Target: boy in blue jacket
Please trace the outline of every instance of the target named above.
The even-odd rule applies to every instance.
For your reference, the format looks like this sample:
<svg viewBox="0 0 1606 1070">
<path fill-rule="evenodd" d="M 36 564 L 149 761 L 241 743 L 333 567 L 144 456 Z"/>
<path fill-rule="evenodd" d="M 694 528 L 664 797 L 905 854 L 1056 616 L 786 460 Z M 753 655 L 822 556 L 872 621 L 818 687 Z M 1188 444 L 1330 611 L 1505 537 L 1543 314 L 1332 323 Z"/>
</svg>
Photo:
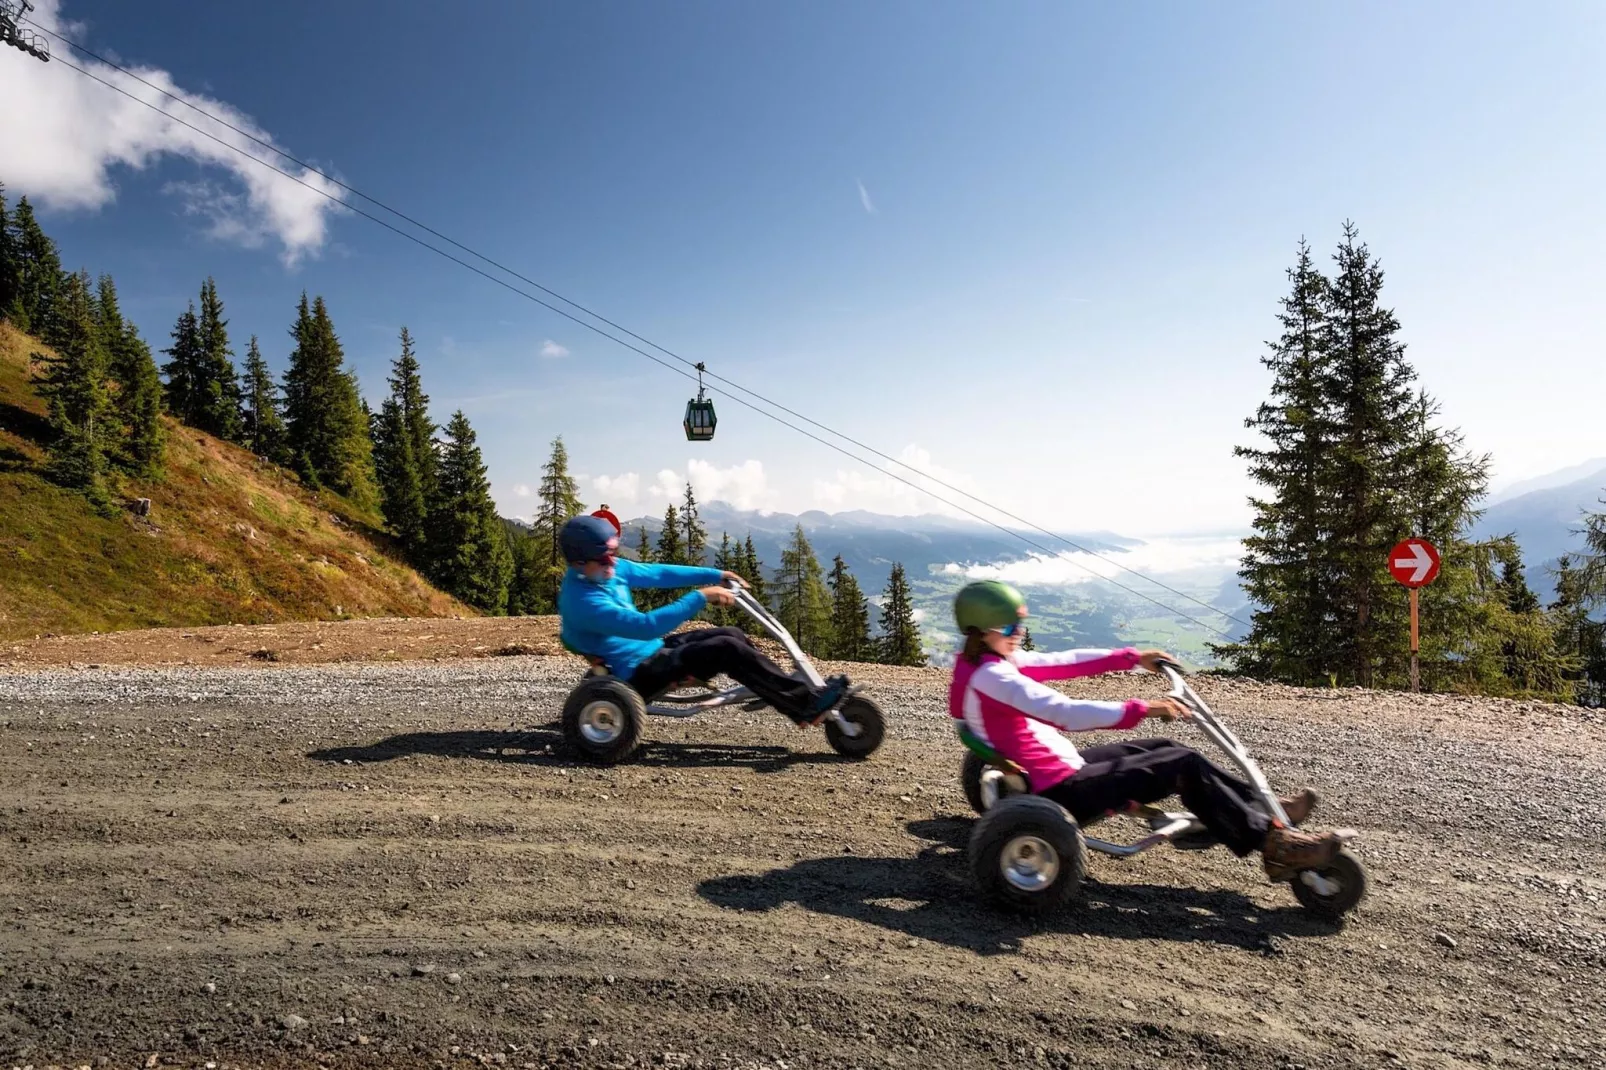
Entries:
<svg viewBox="0 0 1606 1070">
<path fill-rule="evenodd" d="M 563 642 L 571 648 L 600 659 L 610 674 L 627 682 L 649 699 L 687 678 L 707 681 L 723 672 L 803 727 L 819 722 L 848 695 L 847 678 L 832 677 L 821 690 L 788 673 L 762 654 L 744 633 L 734 628 L 704 628 L 677 634 L 668 634 L 710 605 L 731 606 L 735 596 L 723 584 L 730 580 L 746 586 L 746 581 L 734 573 L 710 568 L 635 562 L 617 557 L 618 531 L 603 517 L 585 516 L 570 519 L 560 532 L 560 547 L 569 566 L 561 584 L 558 601 Z M 631 589 L 660 589 L 696 586 L 707 585 L 649 613 L 635 608 Z"/>
</svg>

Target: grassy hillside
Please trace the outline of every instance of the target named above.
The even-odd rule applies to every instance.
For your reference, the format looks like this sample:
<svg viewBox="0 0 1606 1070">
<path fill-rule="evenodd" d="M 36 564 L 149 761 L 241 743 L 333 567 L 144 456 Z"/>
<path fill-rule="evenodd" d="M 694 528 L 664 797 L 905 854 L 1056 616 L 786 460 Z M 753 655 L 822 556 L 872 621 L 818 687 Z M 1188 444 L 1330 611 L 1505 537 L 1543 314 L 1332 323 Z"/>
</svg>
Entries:
<svg viewBox="0 0 1606 1070">
<path fill-rule="evenodd" d="M 0 325 L 0 639 L 166 625 L 179 626 L 369 616 L 470 616 L 473 612 L 435 589 L 399 560 L 376 529 L 379 519 L 326 492 L 311 494 L 289 474 L 241 449 L 168 420 L 166 476 L 161 482 L 129 481 L 117 489 L 123 497 L 152 499 L 150 517 L 100 516 L 81 495 L 58 487 L 45 478 L 46 409 L 31 385 L 27 357 L 42 346 L 4 323 Z"/>
</svg>

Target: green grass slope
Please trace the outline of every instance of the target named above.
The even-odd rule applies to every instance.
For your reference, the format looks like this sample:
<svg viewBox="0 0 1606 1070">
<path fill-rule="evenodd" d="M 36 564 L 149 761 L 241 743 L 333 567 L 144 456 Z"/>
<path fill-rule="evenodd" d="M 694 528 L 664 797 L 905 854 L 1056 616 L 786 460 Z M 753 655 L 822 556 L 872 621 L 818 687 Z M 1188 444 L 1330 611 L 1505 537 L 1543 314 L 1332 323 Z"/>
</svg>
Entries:
<svg viewBox="0 0 1606 1070">
<path fill-rule="evenodd" d="M 53 485 L 43 474 L 49 436 L 45 406 L 31 383 L 29 356 L 44 347 L 6 324 L 0 324 L 0 640 L 38 635 L 137 628 L 373 616 L 463 616 L 474 612 L 434 588 L 398 559 L 374 516 L 327 492 L 311 493 L 289 474 L 239 448 L 169 420 L 165 478 L 159 481 L 126 480 L 114 490 L 124 499 L 151 498 L 153 507 L 147 519 L 125 510 L 110 518 L 98 514 L 80 494 Z"/>
</svg>

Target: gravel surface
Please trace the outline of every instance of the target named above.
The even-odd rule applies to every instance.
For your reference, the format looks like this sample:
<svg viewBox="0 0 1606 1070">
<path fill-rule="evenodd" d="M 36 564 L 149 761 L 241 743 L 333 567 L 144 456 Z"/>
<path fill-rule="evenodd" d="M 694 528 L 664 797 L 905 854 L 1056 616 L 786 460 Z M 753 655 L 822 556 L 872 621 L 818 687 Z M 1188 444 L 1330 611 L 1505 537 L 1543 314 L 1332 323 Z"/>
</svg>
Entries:
<svg viewBox="0 0 1606 1070">
<path fill-rule="evenodd" d="M 1253 865 L 1220 851 L 1092 860 L 1093 881 L 1076 910 L 1036 925 L 992 913 L 972 896 L 962 851 L 969 830 L 940 672 L 853 668 L 890 715 L 888 744 L 867 763 L 838 760 L 818 732 L 800 733 L 773 713 L 720 712 L 688 721 L 651 720 L 639 758 L 613 770 L 578 766 L 564 754 L 554 718 L 579 669 L 569 658 L 512 656 L 475 661 L 362 665 L 0 671 L 0 1066 L 468 1066 L 1331 1067 L 1600 1066 L 1606 1063 L 1606 844 L 1599 818 L 1606 780 L 1606 724 L 1596 712 L 1536 704 L 1287 689 L 1201 679 L 1201 689 L 1253 747 L 1279 788 L 1311 784 L 1325 797 L 1317 823 L 1357 827 L 1373 894 L 1343 927 L 1312 921 Z M 1085 682 L 1084 694 L 1152 694 L 1154 681 L 1128 677 Z"/>
</svg>

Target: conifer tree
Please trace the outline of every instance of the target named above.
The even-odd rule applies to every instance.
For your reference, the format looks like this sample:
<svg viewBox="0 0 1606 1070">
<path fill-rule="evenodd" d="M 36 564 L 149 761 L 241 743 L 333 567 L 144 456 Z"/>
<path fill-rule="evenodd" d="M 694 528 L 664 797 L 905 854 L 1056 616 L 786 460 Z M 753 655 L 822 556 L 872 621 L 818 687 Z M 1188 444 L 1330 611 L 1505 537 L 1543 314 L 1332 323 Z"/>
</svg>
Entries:
<svg viewBox="0 0 1606 1070">
<path fill-rule="evenodd" d="M 318 485 L 326 486 L 363 507 L 375 504 L 371 432 L 354 375 L 343 364 L 343 352 L 321 296 L 309 306 L 304 293 L 291 332 L 296 344 L 284 380 L 286 432 L 291 454 L 303 476 Z"/>
<path fill-rule="evenodd" d="M 457 411 L 446 428 L 447 439 L 441 455 L 436 498 L 429 511 L 429 553 L 431 578 L 442 588 L 468 604 L 493 615 L 505 612 L 512 569 L 512 557 L 501 521 L 491 497 L 489 480 L 473 429 L 463 412 Z"/>
<path fill-rule="evenodd" d="M 1359 239 L 1354 224 L 1346 223 L 1329 292 L 1326 326 L 1328 358 L 1325 389 L 1336 425 L 1332 446 L 1334 515 L 1330 531 L 1339 662 L 1348 680 L 1370 687 L 1387 648 L 1373 620 L 1392 584 L 1387 572 L 1386 556 L 1398 533 L 1398 506 L 1392 498 L 1408 443 L 1409 417 L 1416 399 L 1412 386 L 1415 373 L 1405 359 L 1398 319 L 1380 303 L 1384 272 Z"/>
<path fill-rule="evenodd" d="M 1023 625 L 1020 643 L 1020 648 L 1022 651 L 1031 652 L 1036 650 L 1036 645 L 1030 629 L 1028 626 Z"/>
<path fill-rule="evenodd" d="M 666 509 L 658 539 L 656 550 L 656 558 L 659 563 L 681 565 L 686 563 L 684 546 L 678 511 L 672 502 Z"/>
<path fill-rule="evenodd" d="M 657 559 L 645 525 L 639 525 L 635 549 L 636 561 L 649 565 Z M 643 588 L 632 593 L 639 610 L 648 611 L 662 604 L 663 591 Z"/>
<path fill-rule="evenodd" d="M 1555 574 L 1557 598 L 1550 609 L 1556 624 L 1555 638 L 1558 648 L 1573 661 L 1568 676 L 1574 700 L 1583 705 L 1599 708 L 1606 705 L 1606 625 L 1592 611 L 1602 603 L 1602 594 L 1591 575 L 1591 565 L 1606 560 L 1606 514 L 1591 516 L 1586 538 L 1591 549 L 1581 554 L 1566 554 L 1560 559 Z"/>
<path fill-rule="evenodd" d="M 17 257 L 13 247 L 11 215 L 5 194 L 4 184 L 0 182 L 0 320 L 6 320 L 14 315 L 18 296 Z"/>
<path fill-rule="evenodd" d="M 680 520 L 684 535 L 683 544 L 686 564 L 700 567 L 704 564 L 707 538 L 707 532 L 699 517 L 698 506 L 691 483 L 687 481 Z"/>
<path fill-rule="evenodd" d="M 846 565 L 842 556 L 837 554 L 827 578 L 831 594 L 831 639 L 830 656 L 839 660 L 859 662 L 873 661 L 875 657 L 875 645 L 871 635 L 869 609 L 868 604 L 856 579 Z"/>
<path fill-rule="evenodd" d="M 50 448 L 50 471 L 53 479 L 62 485 L 83 490 L 93 502 L 104 509 L 111 504 L 105 485 L 105 447 L 112 421 L 106 385 L 106 357 L 96 322 L 87 273 L 63 278 L 55 312 L 56 340 L 53 354 L 35 354 L 41 364 L 40 393 L 48 401 L 50 425 L 54 433 Z"/>
<path fill-rule="evenodd" d="M 122 317 L 114 282 L 110 275 L 101 275 L 96 304 L 97 328 L 107 363 L 107 375 L 114 388 L 111 402 L 117 425 L 114 433 L 108 437 L 108 458 L 125 473 L 150 479 L 160 473 L 165 449 L 165 433 L 160 420 L 162 409 L 162 385 L 150 350 L 133 324 Z"/>
<path fill-rule="evenodd" d="M 804 651 L 814 656 L 821 656 L 831 648 L 831 601 L 825 585 L 821 567 L 800 523 L 782 552 L 780 566 L 775 573 L 773 591 L 776 615 Z"/>
<path fill-rule="evenodd" d="M 204 359 L 198 320 L 192 301 L 186 311 L 180 314 L 171 333 L 172 346 L 162 351 L 171 358 L 161 369 L 165 379 L 165 394 L 167 407 L 174 417 L 192 426 L 196 425 L 205 390 L 202 363 Z"/>
<path fill-rule="evenodd" d="M 249 339 L 244 375 L 243 419 L 242 433 L 244 445 L 257 455 L 277 464 L 288 464 L 290 459 L 278 388 L 261 353 L 257 337 L 253 335 Z"/>
<path fill-rule="evenodd" d="M 393 363 L 389 384 L 391 390 L 374 422 L 373 457 L 382 513 L 408 559 L 418 565 L 426 560 L 428 500 L 436 466 L 433 439 L 434 429 L 427 416 L 427 396 L 423 393 L 419 365 L 405 326 L 400 335 L 401 351 Z M 509 538 L 515 559 L 522 560 L 522 538 Z"/>
<path fill-rule="evenodd" d="M 548 461 L 543 465 L 538 494 L 539 503 L 532 536 L 539 542 L 544 571 L 541 583 L 542 596 L 546 604 L 555 606 L 558 592 L 567 563 L 562 552 L 560 540 L 562 527 L 570 519 L 582 513 L 585 508 L 579 497 L 579 483 L 570 475 L 567 450 L 560 435 L 553 441 Z"/>
<path fill-rule="evenodd" d="M 927 660 L 924 652 L 918 624 L 916 620 L 904 569 L 901 563 L 895 563 L 892 567 L 882 603 L 880 617 L 880 661 L 887 664 L 914 666 L 924 666 Z"/>
<path fill-rule="evenodd" d="M 722 532 L 721 541 L 714 554 L 713 567 L 723 572 L 733 572 L 740 574 L 742 565 L 740 545 L 731 541 L 728 532 Z M 711 607 L 704 612 L 704 617 L 717 626 L 729 626 L 742 614 L 738 611 L 723 607 Z"/>
<path fill-rule="evenodd" d="M 241 428 L 241 390 L 229 340 L 223 306 L 213 279 L 209 277 L 202 285 L 197 325 L 200 347 L 200 359 L 195 387 L 194 410 L 190 424 L 226 441 L 239 441 Z"/>
<path fill-rule="evenodd" d="M 737 571 L 748 581 L 752 595 L 762 606 L 772 606 L 766 575 L 766 569 L 756 550 L 751 531 L 746 536 L 740 552 L 741 567 Z M 760 634 L 764 629 L 748 615 L 744 614 L 739 618 L 739 626 L 753 634 Z"/>
<path fill-rule="evenodd" d="M 551 612 L 554 607 L 546 601 L 546 581 L 548 574 L 548 564 L 543 553 L 544 548 L 531 530 L 508 530 L 506 534 L 512 559 L 512 574 L 509 586 L 507 611 L 509 615 L 535 615 Z"/>
<path fill-rule="evenodd" d="M 1281 300 L 1281 334 L 1260 361 L 1272 372 L 1271 396 L 1244 424 L 1264 438 L 1264 445 L 1235 447 L 1234 454 L 1248 460 L 1250 476 L 1264 491 L 1250 501 L 1254 509 L 1253 534 L 1245 538 L 1241 572 L 1244 589 L 1255 606 L 1250 633 L 1240 642 L 1215 649 L 1248 675 L 1315 684 L 1336 666 L 1327 540 L 1330 517 L 1324 490 L 1331 482 L 1329 459 L 1335 433 L 1326 396 L 1328 357 L 1326 319 L 1327 281 L 1314 266 L 1309 246 L 1301 240 L 1294 267 L 1287 271 L 1292 291 Z"/>
<path fill-rule="evenodd" d="M 9 316 L 19 329 L 35 335 L 54 347 L 67 336 L 57 335 L 58 325 L 55 315 L 58 297 L 65 280 L 57 247 L 39 226 L 28 198 L 23 196 L 18 202 L 11 224 L 10 254 L 12 258 L 15 295 Z"/>
</svg>

